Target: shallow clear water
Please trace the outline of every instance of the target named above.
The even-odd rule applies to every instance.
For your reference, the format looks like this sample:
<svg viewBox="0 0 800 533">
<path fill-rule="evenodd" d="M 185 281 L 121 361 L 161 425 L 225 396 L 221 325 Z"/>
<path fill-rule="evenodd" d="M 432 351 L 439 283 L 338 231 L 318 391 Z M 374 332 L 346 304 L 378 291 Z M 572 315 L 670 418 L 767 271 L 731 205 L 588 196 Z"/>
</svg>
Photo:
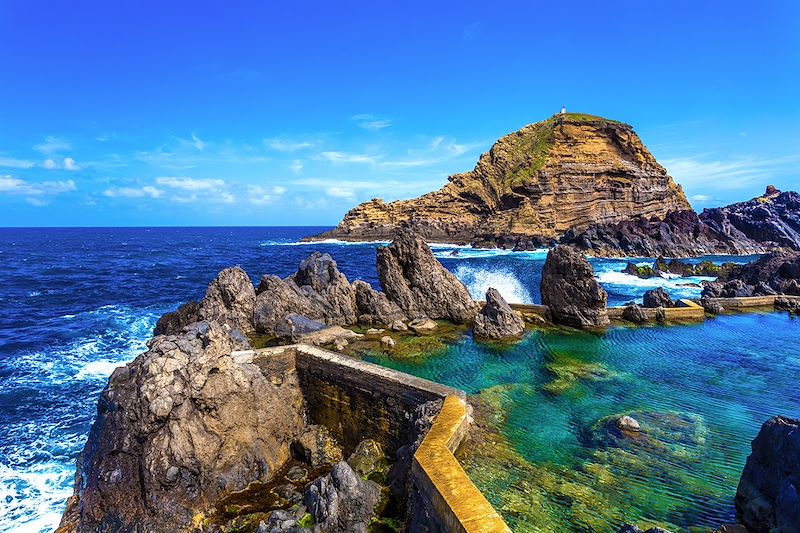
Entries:
<svg viewBox="0 0 800 533">
<path fill-rule="evenodd" d="M 95 413 L 96 399 L 114 367 L 131 360 L 144 349 L 157 317 L 188 299 L 198 299 L 219 270 L 239 263 L 256 283 L 262 273 L 289 275 L 312 250 L 331 252 L 349 279 L 363 279 L 377 286 L 373 251 L 377 244 L 297 243 L 297 239 L 325 228 L 131 228 L 127 229 L 0 229 L 0 263 L 5 279 L 0 288 L 0 531 L 53 531 L 72 488 L 75 460 L 82 447 Z M 603 337 L 536 333 L 512 349 L 498 350 L 473 345 L 469 339 L 417 364 L 384 362 L 476 392 L 503 383 L 521 384 L 509 389 L 504 434 L 532 465 L 546 449 L 549 463 L 575 466 L 599 447 L 587 445 L 586 425 L 611 410 L 664 409 L 673 404 L 702 416 L 710 435 L 731 436 L 708 450 L 728 459 L 710 463 L 708 472 L 736 479 L 749 441 L 762 420 L 777 412 L 796 415 L 797 393 L 784 389 L 781 380 L 797 370 L 797 324 L 780 315 L 722 318 L 698 327 L 676 328 L 615 329 Z M 481 297 L 489 285 L 498 288 L 510 301 L 536 302 L 544 252 L 517 253 L 437 246 L 434 254 L 466 284 L 475 298 Z M 697 296 L 699 287 L 677 287 L 687 280 L 643 280 L 619 274 L 626 261 L 591 260 L 612 304 L 635 299 L 654 284 L 665 284 L 675 296 Z M 604 364 L 614 379 L 558 381 L 559 394 L 541 393 L 560 365 L 571 368 L 570 357 Z M 724 514 L 722 502 L 709 511 L 713 516 Z M 720 492 L 719 500 L 729 502 L 731 490 Z M 496 497 L 502 490 L 487 487 Z"/>
</svg>

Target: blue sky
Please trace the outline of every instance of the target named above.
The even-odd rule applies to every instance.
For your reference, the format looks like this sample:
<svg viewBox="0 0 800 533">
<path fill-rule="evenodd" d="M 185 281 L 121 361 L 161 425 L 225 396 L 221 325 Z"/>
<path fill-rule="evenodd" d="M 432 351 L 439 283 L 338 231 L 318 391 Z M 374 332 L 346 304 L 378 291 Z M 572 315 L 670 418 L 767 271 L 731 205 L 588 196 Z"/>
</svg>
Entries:
<svg viewBox="0 0 800 533">
<path fill-rule="evenodd" d="M 800 2 L 790 1 L 456 2 L 136 2 L 0 1 L 0 226 L 235 225 L 333 225 L 355 203 L 378 196 L 388 200 L 415 196 L 442 186 L 449 174 L 468 170 L 497 137 L 558 112 L 561 106 L 630 123 L 699 209 L 754 197 L 769 183 L 785 189 L 800 189 Z"/>
</svg>

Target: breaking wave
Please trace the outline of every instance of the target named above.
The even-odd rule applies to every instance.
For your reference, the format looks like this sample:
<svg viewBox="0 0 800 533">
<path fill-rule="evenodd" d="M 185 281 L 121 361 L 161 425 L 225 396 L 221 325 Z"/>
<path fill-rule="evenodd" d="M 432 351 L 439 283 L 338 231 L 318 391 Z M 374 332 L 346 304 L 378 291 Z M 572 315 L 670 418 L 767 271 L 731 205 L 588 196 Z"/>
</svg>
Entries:
<svg viewBox="0 0 800 533">
<path fill-rule="evenodd" d="M 467 288 L 473 299 L 484 300 L 486 291 L 491 288 L 498 290 L 505 300 L 511 303 L 533 303 L 532 297 L 519 280 L 510 270 L 502 269 L 486 269 L 467 266 L 460 266 L 453 272 L 456 276 Z"/>
</svg>

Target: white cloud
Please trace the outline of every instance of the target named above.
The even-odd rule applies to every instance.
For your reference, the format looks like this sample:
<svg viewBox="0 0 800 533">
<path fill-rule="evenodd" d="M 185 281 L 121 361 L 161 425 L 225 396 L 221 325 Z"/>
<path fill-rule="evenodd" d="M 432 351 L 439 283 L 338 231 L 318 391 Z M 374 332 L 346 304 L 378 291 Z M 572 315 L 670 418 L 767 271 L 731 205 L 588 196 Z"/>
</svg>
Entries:
<svg viewBox="0 0 800 533">
<path fill-rule="evenodd" d="M 49 202 L 39 197 L 26 197 L 26 202 L 33 206 L 38 207 L 44 207 L 50 204 L 49 203 Z"/>
<path fill-rule="evenodd" d="M 299 174 L 302 170 L 304 167 L 302 160 L 294 159 L 289 166 L 289 167 L 295 174 Z"/>
<path fill-rule="evenodd" d="M 159 177 L 155 180 L 158 185 L 186 191 L 209 191 L 221 189 L 225 187 L 225 181 L 217 179 L 197 179 L 189 177 Z"/>
<path fill-rule="evenodd" d="M 57 181 L 31 182 L 7 175 L 0 177 L 0 193 L 14 194 L 30 196 L 49 195 L 55 195 L 67 192 L 75 191 L 77 188 L 75 182 L 71 180 Z"/>
<path fill-rule="evenodd" d="M 54 170 L 58 168 L 58 165 L 53 159 L 49 158 L 42 163 L 42 167 L 48 170 Z"/>
<path fill-rule="evenodd" d="M 711 196 L 702 194 L 696 194 L 690 197 L 690 199 L 697 202 L 702 203 L 713 201 L 715 199 Z"/>
<path fill-rule="evenodd" d="M 192 133 L 192 143 L 195 148 L 199 151 L 204 151 L 207 145 L 207 144 L 196 136 L 196 134 Z"/>
<path fill-rule="evenodd" d="M 47 158 L 41 163 L 41 167 L 47 170 L 57 170 L 61 169 L 69 171 L 76 171 L 81 170 L 82 167 L 71 157 L 65 157 L 60 163 L 52 158 Z"/>
<path fill-rule="evenodd" d="M 31 168 L 36 165 L 33 161 L 13 158 L 5 157 L 0 157 L 0 167 L 11 168 L 26 169 Z"/>
<path fill-rule="evenodd" d="M 279 186 L 266 187 L 258 185 L 251 185 L 247 187 L 248 200 L 251 204 L 258 205 L 267 205 L 272 203 L 286 193 L 287 187 Z"/>
<path fill-rule="evenodd" d="M 317 143 L 316 141 L 306 140 L 290 140 L 278 138 L 274 138 L 270 139 L 262 139 L 265 146 L 273 150 L 286 153 L 287 152 L 293 152 L 314 147 Z"/>
<path fill-rule="evenodd" d="M 151 198 L 159 198 L 163 195 L 163 191 L 153 186 L 144 186 L 139 188 L 129 187 L 111 188 L 105 190 L 102 194 L 107 197 L 138 198 L 148 197 Z"/>
<path fill-rule="evenodd" d="M 725 160 L 710 160 L 706 154 L 694 156 L 661 160 L 663 165 L 675 179 L 679 183 L 686 188 L 700 187 L 716 190 L 743 189 L 755 184 L 759 185 L 768 183 L 781 172 L 783 166 L 800 161 L 800 156 L 792 156 L 777 158 L 742 157 Z"/>
<path fill-rule="evenodd" d="M 43 154 L 48 155 L 61 152 L 66 151 L 71 149 L 71 144 L 64 139 L 53 136 L 47 136 L 42 143 L 35 145 L 33 149 Z"/>
<path fill-rule="evenodd" d="M 351 117 L 351 120 L 355 121 L 358 126 L 369 131 L 375 132 L 388 127 L 392 125 L 392 120 L 386 119 L 379 119 L 370 114 L 359 114 Z"/>
<path fill-rule="evenodd" d="M 351 153 L 335 151 L 324 151 L 319 154 L 322 158 L 335 164 L 346 163 L 375 164 L 380 158 L 380 156 L 372 156 L 364 154 Z"/>
<path fill-rule="evenodd" d="M 330 187 L 326 189 L 326 195 L 337 198 L 350 199 L 354 198 L 355 194 L 353 190 L 349 188 L 345 187 Z"/>
<path fill-rule="evenodd" d="M 76 163 L 74 159 L 70 157 L 66 157 L 63 161 L 63 168 L 66 170 L 71 171 L 75 171 L 80 170 L 81 167 Z"/>
</svg>

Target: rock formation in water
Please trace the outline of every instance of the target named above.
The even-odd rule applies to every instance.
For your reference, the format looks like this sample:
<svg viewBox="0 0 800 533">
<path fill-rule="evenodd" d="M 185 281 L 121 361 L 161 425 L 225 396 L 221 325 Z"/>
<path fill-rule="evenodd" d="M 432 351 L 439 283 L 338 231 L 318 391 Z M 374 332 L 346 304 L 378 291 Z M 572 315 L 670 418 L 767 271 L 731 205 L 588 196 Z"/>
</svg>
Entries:
<svg viewBox="0 0 800 533">
<path fill-rule="evenodd" d="M 773 250 L 800 250 L 800 194 L 793 192 L 780 192 L 770 186 L 764 195 L 748 201 L 717 208 L 704 210 L 699 216 L 691 210 L 673 211 L 662 218 L 639 216 L 613 223 L 598 222 L 585 229 L 574 228 L 565 234 L 560 242 L 570 244 L 598 256 L 649 256 L 686 257 L 717 254 L 726 255 L 758 254 Z"/>
<path fill-rule="evenodd" d="M 752 443 L 752 453 L 748 458 L 737 489 L 735 500 L 738 519 L 753 533 L 786 533 L 800 531 L 800 420 L 786 418 L 778 416 L 772 418 L 765 423 Z"/>
<path fill-rule="evenodd" d="M 511 308 L 496 289 L 490 287 L 486 294 L 486 303 L 475 318 L 473 329 L 474 336 L 480 339 L 512 339 L 519 338 L 524 332 L 524 322 L 521 316 Z"/>
<path fill-rule="evenodd" d="M 715 282 L 706 283 L 702 293 L 702 298 L 764 296 L 768 295 L 781 294 L 800 296 L 800 252 L 773 252 L 764 255 L 755 261 L 731 270 L 725 273 Z"/>
<path fill-rule="evenodd" d="M 166 313 L 158 320 L 153 333 L 154 336 L 163 335 L 178 335 L 186 325 L 203 320 L 200 312 L 202 306 L 197 302 L 193 300 L 181 305 L 176 311 Z"/>
<path fill-rule="evenodd" d="M 667 308 L 674 307 L 675 303 L 668 294 L 662 287 L 658 287 L 658 288 L 651 290 L 645 292 L 643 296 L 643 307 L 648 308 Z"/>
<path fill-rule="evenodd" d="M 389 246 L 377 248 L 377 270 L 381 285 L 387 297 L 398 305 L 409 318 L 426 317 L 430 319 L 445 319 L 457 323 L 467 323 L 472 321 L 477 311 L 476 305 L 470 296 L 465 286 L 451 273 L 439 263 L 422 237 L 414 231 L 405 227 L 398 230 L 393 242 Z"/>
<path fill-rule="evenodd" d="M 549 251 L 542 272 L 541 288 L 542 302 L 547 308 L 549 317 L 553 322 L 579 328 L 590 327 L 604 327 L 610 323 L 607 311 L 607 295 L 594 277 L 592 268 L 584 256 L 568 246 L 561 245 Z"/>
<path fill-rule="evenodd" d="M 473 171 L 451 176 L 444 188 L 415 199 L 385 203 L 378 198 L 362 204 L 349 211 L 337 228 L 318 237 L 354 240 L 391 239 L 402 224 L 410 224 L 428 241 L 468 243 L 477 242 L 490 246 L 498 244 L 523 248 L 537 247 L 557 239 L 569 230 L 581 230 L 592 224 L 616 223 L 633 217 L 662 218 L 669 212 L 691 209 L 683 192 L 645 147 L 629 125 L 589 115 L 567 113 L 527 126 L 498 140 L 487 153 L 482 154 Z"/>
<path fill-rule="evenodd" d="M 224 495 L 244 488 L 252 481 L 268 481 L 290 456 L 290 443 L 304 426 L 301 408 L 302 397 L 295 373 L 287 373 L 279 383 L 268 380 L 256 365 L 238 360 L 233 350 L 249 347 L 241 337 L 232 335 L 231 327 L 213 322 L 200 322 L 192 325 L 180 336 L 164 335 L 150 341 L 148 350 L 126 366 L 115 370 L 99 400 L 97 418 L 77 465 L 76 495 L 70 498 L 62 523 L 62 531 L 184 531 L 190 529 L 197 510 L 206 508 Z"/>
</svg>

